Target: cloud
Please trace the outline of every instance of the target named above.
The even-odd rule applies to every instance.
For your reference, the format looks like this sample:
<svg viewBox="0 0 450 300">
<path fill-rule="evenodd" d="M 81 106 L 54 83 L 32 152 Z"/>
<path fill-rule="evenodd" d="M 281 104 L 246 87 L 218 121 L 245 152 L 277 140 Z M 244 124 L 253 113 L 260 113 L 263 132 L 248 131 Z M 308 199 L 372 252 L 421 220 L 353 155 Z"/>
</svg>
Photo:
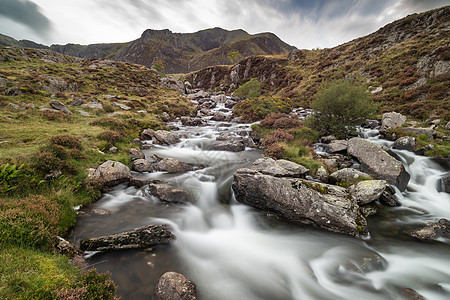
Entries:
<svg viewBox="0 0 450 300">
<path fill-rule="evenodd" d="M 0 0 L 0 16 L 20 24 L 26 27 L 30 30 L 39 35 L 46 36 L 50 35 L 52 30 L 52 25 L 49 19 L 44 15 L 40 11 L 40 7 L 33 2 L 28 0 Z"/>
</svg>

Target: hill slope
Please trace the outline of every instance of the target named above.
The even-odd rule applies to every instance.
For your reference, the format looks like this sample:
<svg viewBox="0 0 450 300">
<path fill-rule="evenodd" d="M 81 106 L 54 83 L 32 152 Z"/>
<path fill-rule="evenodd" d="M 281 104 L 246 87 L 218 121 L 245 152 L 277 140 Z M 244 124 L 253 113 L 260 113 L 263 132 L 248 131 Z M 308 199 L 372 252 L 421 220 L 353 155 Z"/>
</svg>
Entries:
<svg viewBox="0 0 450 300">
<path fill-rule="evenodd" d="M 296 50 L 284 58 L 257 56 L 246 58 L 233 66 L 222 66 L 210 67 L 191 74 L 186 77 L 196 88 L 211 89 L 221 89 L 231 92 L 240 85 L 252 78 L 256 78 L 263 83 L 263 90 L 268 94 L 294 99 L 299 105 L 307 106 L 322 82 L 348 77 L 356 77 L 364 81 L 376 101 L 383 104 L 383 110 L 395 110 L 420 118 L 425 118 L 435 115 L 450 120 L 449 80 L 450 64 L 450 40 L 449 36 L 450 20 L 450 6 L 419 14 L 415 14 L 394 22 L 369 35 L 330 49 L 310 50 Z"/>
<path fill-rule="evenodd" d="M 150 67 L 160 60 L 163 64 L 167 73 L 188 73 L 209 66 L 235 63 L 226 55 L 231 52 L 238 51 L 241 58 L 253 55 L 275 55 L 287 53 L 296 48 L 285 43 L 272 33 L 263 33 L 252 35 L 242 30 L 229 31 L 219 28 L 212 28 L 193 33 L 174 33 L 169 30 L 146 30 L 139 39 L 126 43 L 97 44 L 85 45 L 72 44 L 47 46 L 28 41 L 19 41 L 4 35 L 0 35 L 0 45 L 53 50 L 62 54 L 84 58 L 109 58 L 121 61 L 139 64 Z"/>
</svg>

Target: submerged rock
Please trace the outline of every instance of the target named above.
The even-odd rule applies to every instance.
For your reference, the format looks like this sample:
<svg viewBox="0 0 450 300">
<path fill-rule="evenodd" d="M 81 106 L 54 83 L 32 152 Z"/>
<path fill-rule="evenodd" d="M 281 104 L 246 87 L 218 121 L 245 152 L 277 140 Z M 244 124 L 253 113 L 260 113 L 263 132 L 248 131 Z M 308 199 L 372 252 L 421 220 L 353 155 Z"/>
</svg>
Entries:
<svg viewBox="0 0 450 300">
<path fill-rule="evenodd" d="M 151 193 L 156 196 L 161 200 L 167 202 L 176 203 L 180 203 L 193 202 L 192 198 L 188 192 L 182 189 L 177 188 L 172 186 L 168 184 L 160 183 L 150 183 L 149 186 Z"/>
<path fill-rule="evenodd" d="M 80 243 L 80 249 L 84 251 L 98 251 L 115 250 L 130 249 L 147 248 L 159 244 L 165 244 L 172 241 L 176 238 L 172 233 L 167 225 L 148 225 L 128 231 L 116 234 L 94 238 L 81 240 Z"/>
<path fill-rule="evenodd" d="M 348 154 L 356 157 L 363 167 L 380 179 L 385 179 L 388 183 L 397 187 L 400 191 L 404 191 L 409 181 L 410 176 L 406 171 L 402 163 L 391 156 L 380 146 L 360 138 L 352 138 L 348 144 Z"/>
<path fill-rule="evenodd" d="M 161 276 L 156 285 L 154 296 L 154 300 L 196 300 L 196 287 L 195 283 L 187 278 L 183 275 L 179 273 L 173 272 L 166 272 Z"/>
<path fill-rule="evenodd" d="M 406 231 L 407 234 L 417 239 L 422 241 L 427 242 L 433 241 L 439 238 L 443 238 L 450 239 L 450 220 L 442 218 L 437 222 L 427 222 L 425 226 L 421 226 L 418 228 Z"/>
<path fill-rule="evenodd" d="M 282 218 L 294 223 L 310 225 L 334 232 L 341 233 L 356 237 L 360 236 L 367 233 L 367 226 L 366 221 L 360 212 L 357 204 L 350 199 L 348 192 L 345 188 L 330 185 L 322 184 L 310 181 L 281 178 L 263 174 L 251 169 L 238 169 L 234 177 L 232 187 L 236 197 L 237 201 L 263 210 L 271 212 Z"/>
</svg>

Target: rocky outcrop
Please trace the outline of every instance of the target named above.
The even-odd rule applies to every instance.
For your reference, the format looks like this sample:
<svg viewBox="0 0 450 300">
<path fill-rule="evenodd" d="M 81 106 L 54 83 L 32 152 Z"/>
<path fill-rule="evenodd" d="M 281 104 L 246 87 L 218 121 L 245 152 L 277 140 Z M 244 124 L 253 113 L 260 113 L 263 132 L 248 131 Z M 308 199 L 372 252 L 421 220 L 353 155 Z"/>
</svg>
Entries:
<svg viewBox="0 0 450 300">
<path fill-rule="evenodd" d="M 137 172 L 151 172 L 153 171 L 153 167 L 150 161 L 149 161 L 145 159 L 137 159 L 132 162 L 132 167 L 131 165 L 132 170 L 136 171 Z"/>
<path fill-rule="evenodd" d="M 158 162 L 156 168 L 160 171 L 164 171 L 170 173 L 181 173 L 189 171 L 193 169 L 192 166 L 189 165 L 173 158 L 166 158 Z"/>
<path fill-rule="evenodd" d="M 354 185 L 349 189 L 352 197 L 359 205 L 364 205 L 376 200 L 380 198 L 383 193 L 386 189 L 387 183 L 383 180 L 365 180 L 367 181 L 362 181 Z"/>
<path fill-rule="evenodd" d="M 271 158 L 265 157 L 256 160 L 251 166 L 251 170 L 253 170 L 260 173 L 277 177 L 295 177 L 293 178 L 304 177 L 310 171 L 303 166 L 290 161 L 284 160 L 283 159 L 277 160 Z"/>
<path fill-rule="evenodd" d="M 120 183 L 127 182 L 131 177 L 130 169 L 122 163 L 115 161 L 108 160 L 108 161 L 100 165 L 97 169 L 93 170 L 88 176 L 86 180 L 87 184 L 93 186 L 97 186 L 102 187 L 106 186 L 108 187 L 116 185 Z"/>
<path fill-rule="evenodd" d="M 407 136 L 397 139 L 394 143 L 393 148 L 396 149 L 403 150 L 414 151 L 416 145 L 416 141 L 414 137 Z"/>
<path fill-rule="evenodd" d="M 402 126 L 405 122 L 407 117 L 399 113 L 394 112 L 390 112 L 388 113 L 384 113 L 382 119 L 382 124 L 380 128 L 380 133 L 385 133 L 391 128 Z"/>
<path fill-rule="evenodd" d="M 284 178 L 280 178 L 260 173 L 250 169 L 239 169 L 234 176 L 234 180 L 232 186 L 237 201 L 263 210 L 271 212 L 282 218 L 294 223 L 310 225 L 333 232 L 341 233 L 356 237 L 359 237 L 367 232 L 367 227 L 365 219 L 360 213 L 358 205 L 350 199 L 348 192 L 345 188 L 308 181 Z"/>
<path fill-rule="evenodd" d="M 187 278 L 183 275 L 179 273 L 173 272 L 166 272 L 161 276 L 156 285 L 154 296 L 154 300 L 196 300 L 196 287 L 195 283 Z"/>
<path fill-rule="evenodd" d="M 158 244 L 165 244 L 172 241 L 176 238 L 172 233 L 167 225 L 148 225 L 128 231 L 116 234 L 94 238 L 86 239 L 80 241 L 80 249 L 84 251 L 99 251 L 116 250 L 129 249 L 148 248 Z"/>
<path fill-rule="evenodd" d="M 394 185 L 401 191 L 405 190 L 411 176 L 406 171 L 402 163 L 391 156 L 380 146 L 360 138 L 352 138 L 348 144 L 348 154 L 356 157 L 363 167 L 371 174 L 380 179 L 384 179 L 390 184 Z"/>
<path fill-rule="evenodd" d="M 175 134 L 165 130 L 159 130 L 155 131 L 151 129 L 145 129 L 141 135 L 141 140 L 146 140 L 153 139 L 153 143 L 155 144 L 166 145 L 170 145 L 175 144 L 180 142 L 180 138 Z"/>
<path fill-rule="evenodd" d="M 160 183 L 149 183 L 149 188 L 151 193 L 162 201 L 173 203 L 182 203 L 193 202 L 191 195 L 187 191 L 172 186 L 168 184 Z"/>
</svg>

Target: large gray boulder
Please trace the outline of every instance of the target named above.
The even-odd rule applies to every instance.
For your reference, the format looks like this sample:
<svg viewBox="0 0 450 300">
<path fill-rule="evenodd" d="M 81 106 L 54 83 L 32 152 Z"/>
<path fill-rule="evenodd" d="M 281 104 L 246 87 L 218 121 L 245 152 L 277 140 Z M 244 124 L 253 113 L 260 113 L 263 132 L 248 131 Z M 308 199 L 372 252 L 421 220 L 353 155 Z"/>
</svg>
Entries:
<svg viewBox="0 0 450 300">
<path fill-rule="evenodd" d="M 196 287 L 195 283 L 187 278 L 183 275 L 179 273 L 173 272 L 166 272 L 161 276 L 156 285 L 154 296 L 154 300 L 196 300 Z"/>
<path fill-rule="evenodd" d="M 151 172 L 153 171 L 153 167 L 150 161 L 149 161 L 145 159 L 137 159 L 132 162 L 132 167 L 131 165 L 132 170 L 136 171 L 137 172 Z"/>
<path fill-rule="evenodd" d="M 72 115 L 72 113 L 62 102 L 55 100 L 49 100 L 51 101 L 49 103 L 51 107 L 57 110 L 66 114 Z"/>
<path fill-rule="evenodd" d="M 382 124 L 379 131 L 382 133 L 385 133 L 391 128 L 402 126 L 405 122 L 407 117 L 399 113 L 394 112 L 390 112 L 388 113 L 384 113 L 382 119 Z"/>
<path fill-rule="evenodd" d="M 151 129 L 145 129 L 141 135 L 141 140 L 146 140 L 153 139 L 153 143 L 155 144 L 166 145 L 170 145 L 175 144 L 180 142 L 180 138 L 175 134 L 165 130 L 159 130 L 155 131 Z"/>
<path fill-rule="evenodd" d="M 86 180 L 88 185 L 90 185 L 102 187 L 106 186 L 110 187 L 121 183 L 129 181 L 131 177 L 130 169 L 122 163 L 115 161 L 108 160 L 90 173 Z"/>
<path fill-rule="evenodd" d="M 363 167 L 370 173 L 377 177 L 377 178 L 386 180 L 390 184 L 396 186 L 400 191 L 404 191 L 409 181 L 410 176 L 406 171 L 402 163 L 391 156 L 380 146 L 360 138 L 352 138 L 348 144 L 348 154 L 356 157 Z"/>
<path fill-rule="evenodd" d="M 376 200 L 380 198 L 384 191 L 386 190 L 387 184 L 385 180 L 365 180 L 367 181 L 362 181 L 350 187 L 350 192 L 353 199 L 357 201 L 358 205 L 364 205 Z"/>
<path fill-rule="evenodd" d="M 367 233 L 367 226 L 366 221 L 360 212 L 357 204 L 350 198 L 347 190 L 341 187 L 323 184 L 310 181 L 285 178 L 280 178 L 260 173 L 250 169 L 239 169 L 234 176 L 232 187 L 236 197 L 237 201 L 263 210 L 271 212 L 282 218 L 294 223 L 310 225 L 330 231 L 357 237 Z"/>
<path fill-rule="evenodd" d="M 193 169 L 192 166 L 189 165 L 173 158 L 166 158 L 158 162 L 156 168 L 160 171 L 164 171 L 170 173 L 183 173 L 189 171 Z"/>
<path fill-rule="evenodd" d="M 368 174 L 352 168 L 344 168 L 332 173 L 329 178 L 332 183 L 343 182 L 351 182 L 368 179 L 372 178 Z"/>
<path fill-rule="evenodd" d="M 435 133 L 435 131 L 433 127 L 426 128 L 422 128 L 406 127 L 407 128 L 402 128 L 402 131 L 406 133 L 412 133 L 419 136 L 420 135 L 426 135 L 429 139 L 433 139 L 433 137 Z"/>
<path fill-rule="evenodd" d="M 129 249 L 148 248 L 158 244 L 165 244 L 172 241 L 176 238 L 172 233 L 167 225 L 148 225 L 128 231 L 116 234 L 94 238 L 81 240 L 80 243 L 80 249 L 84 251 L 99 251 L 114 250 Z"/>
<path fill-rule="evenodd" d="M 290 161 L 284 160 L 283 159 L 277 160 L 271 158 L 265 157 L 258 159 L 252 164 L 251 169 L 260 173 L 277 177 L 301 177 L 307 174 L 310 170 L 303 166 Z"/>
<path fill-rule="evenodd" d="M 203 124 L 204 122 L 201 118 L 195 117 L 196 118 L 184 116 L 182 118 L 181 116 L 181 121 L 182 125 L 189 126 L 198 126 Z"/>
<path fill-rule="evenodd" d="M 328 146 L 328 152 L 330 153 L 334 153 L 341 152 L 347 150 L 348 144 L 349 143 L 345 140 L 333 140 L 335 141 L 331 141 Z"/>
<path fill-rule="evenodd" d="M 416 145 L 416 141 L 414 137 L 406 136 L 405 136 L 398 139 L 394 142 L 393 148 L 396 149 L 403 150 L 414 151 Z"/>
<path fill-rule="evenodd" d="M 208 150 L 219 151 L 223 151 L 238 152 L 243 151 L 245 150 L 245 146 L 242 142 L 234 140 L 231 140 L 227 141 L 216 141 L 211 144 Z"/>
<path fill-rule="evenodd" d="M 162 201 L 174 203 L 180 203 L 193 202 L 192 198 L 188 192 L 182 189 L 177 188 L 172 186 L 168 184 L 160 183 L 149 183 L 150 192 L 157 197 Z"/>
</svg>

